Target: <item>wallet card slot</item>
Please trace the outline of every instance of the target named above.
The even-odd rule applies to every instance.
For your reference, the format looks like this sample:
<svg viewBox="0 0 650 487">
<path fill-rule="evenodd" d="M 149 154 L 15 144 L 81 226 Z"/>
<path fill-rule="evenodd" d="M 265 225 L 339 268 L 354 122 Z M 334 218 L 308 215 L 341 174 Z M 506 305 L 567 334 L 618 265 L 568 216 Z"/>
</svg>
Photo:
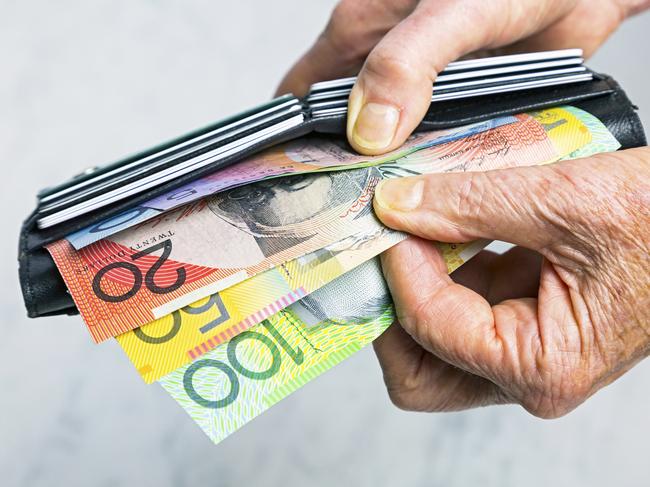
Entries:
<svg viewBox="0 0 650 487">
<path fill-rule="evenodd" d="M 192 131 L 143 151 L 139 152 L 121 160 L 105 165 L 93 167 L 81 173 L 58 185 L 43 189 L 38 194 L 39 200 L 43 200 L 56 193 L 82 182 L 96 178 L 105 173 L 150 156 L 219 129 L 235 125 L 240 121 L 278 110 L 289 104 L 295 104 L 297 99 L 291 95 L 284 95 L 252 109 L 241 112 L 235 115 Z"/>
<path fill-rule="evenodd" d="M 542 80 L 560 76 L 586 73 L 588 69 L 584 66 L 577 66 L 568 68 L 556 69 L 542 72 L 524 73 L 491 78 L 487 80 L 483 79 L 464 81 L 450 82 L 439 85 L 434 85 L 434 93 L 445 93 L 472 87 L 478 87 L 486 85 L 491 85 L 504 84 L 525 81 Z"/>
<path fill-rule="evenodd" d="M 473 86 L 437 91 L 433 93 L 431 99 L 431 103 L 467 98 L 471 98 L 517 91 L 538 89 L 552 86 L 569 84 L 590 81 L 593 76 L 591 72 L 587 71 L 574 74 L 569 73 L 558 76 L 544 76 L 527 81 L 515 81 L 483 83 Z M 347 114 L 347 98 L 338 100 L 319 103 L 312 105 L 312 117 L 317 118 Z"/>
<path fill-rule="evenodd" d="M 434 92 L 440 93 L 461 88 L 474 87 L 490 83 L 505 83 L 519 81 L 538 79 L 542 79 L 554 76 L 582 73 L 586 72 L 587 68 L 583 66 L 578 66 L 574 67 L 557 69 L 546 71 L 542 74 L 537 72 L 516 74 L 491 78 L 487 80 L 482 79 L 465 81 L 449 82 L 440 85 L 437 79 L 433 87 Z M 333 100 L 348 97 L 351 89 L 340 89 L 338 90 L 328 91 L 322 92 L 309 96 L 308 100 L 313 106 L 313 102 L 320 102 L 326 100 Z"/>
<path fill-rule="evenodd" d="M 568 49 L 545 51 L 497 56 L 484 58 L 470 59 L 453 62 L 444 71 L 451 72 L 464 70 L 481 69 L 488 67 L 525 64 L 543 61 L 557 60 L 569 58 L 581 58 L 584 50 L 577 48 Z"/>
<path fill-rule="evenodd" d="M 470 77 L 485 76 L 486 74 L 477 74 L 478 71 L 488 71 L 492 69 L 494 74 L 498 73 L 497 69 L 502 68 L 501 73 L 537 69 L 549 68 L 553 65 L 546 63 L 557 63 L 555 66 L 583 64 L 582 49 L 564 49 L 566 50 L 546 51 L 533 53 L 509 55 L 452 62 L 448 64 L 446 68 L 440 72 L 437 78 L 441 82 L 448 81 L 462 77 Z M 320 82 L 313 84 L 307 96 L 307 100 L 319 93 L 334 90 L 351 89 L 356 80 L 356 76 L 340 79 Z M 537 64 L 537 68 L 532 67 Z"/>
<path fill-rule="evenodd" d="M 59 199 L 39 206 L 39 213 L 48 214 L 71 206 L 76 202 L 83 201 L 91 198 L 95 195 L 101 194 L 164 169 L 170 166 L 212 150 L 243 134 L 261 130 L 275 123 L 282 121 L 291 115 L 301 111 L 301 107 L 296 100 L 289 106 L 281 111 L 262 118 L 257 117 L 248 123 L 235 128 L 225 127 L 216 134 L 197 142 L 188 141 L 188 146 L 183 149 L 170 148 L 171 152 L 163 157 L 156 156 L 154 160 L 135 165 L 128 170 L 116 174 L 111 177 L 92 185 L 85 189 L 80 188 L 75 191 L 69 189 L 70 194 Z"/>
<path fill-rule="evenodd" d="M 43 196 L 40 200 L 40 204 L 44 211 L 53 205 L 64 204 L 72 199 L 92 190 L 107 187 L 102 181 L 117 182 L 123 174 L 133 174 L 140 168 L 154 167 L 153 164 L 161 164 L 199 150 L 226 138 L 230 134 L 236 135 L 237 131 L 241 131 L 247 127 L 254 128 L 260 126 L 265 122 L 282 115 L 293 108 L 299 108 L 298 99 L 293 98 L 242 118 L 238 119 L 231 123 L 219 127 L 161 150 L 122 165 L 113 169 L 103 171 L 94 178 L 87 178 L 75 184 L 71 184 L 59 191 Z"/>
<path fill-rule="evenodd" d="M 115 189 L 107 191 L 47 216 L 40 217 L 37 221 L 39 228 L 46 228 L 90 212 L 147 190 L 216 162 L 248 147 L 261 142 L 298 125 L 304 121 L 304 116 L 301 112 L 297 115 L 253 133 L 195 157 L 182 162 L 178 162 L 162 170 L 155 172 L 130 183 L 118 185 Z"/>
<path fill-rule="evenodd" d="M 478 71 L 474 74 L 481 74 L 481 76 L 469 76 L 461 75 L 452 77 L 450 76 L 441 76 L 437 77 L 433 85 L 433 91 L 438 93 L 448 90 L 458 89 L 466 87 L 488 84 L 508 83 L 518 81 L 541 79 L 557 76 L 567 76 L 587 72 L 587 68 L 581 65 L 581 60 L 571 60 L 570 67 L 559 68 L 547 68 L 542 70 L 534 69 L 517 70 L 515 74 L 508 74 L 508 71 L 498 70 L 493 70 L 489 73 L 482 71 Z M 323 106 L 323 100 L 333 100 L 340 101 L 347 98 L 351 92 L 351 88 L 344 88 L 327 91 L 323 91 L 313 94 L 308 95 L 306 99 L 314 108 Z"/>
<path fill-rule="evenodd" d="M 505 93 L 515 91 L 544 88 L 551 86 L 560 85 L 589 81 L 593 78 L 590 72 L 567 76 L 551 77 L 530 81 L 515 82 L 507 84 L 493 83 L 483 86 L 475 88 L 463 88 L 442 93 L 433 93 L 431 101 L 436 102 L 448 100 L 454 100 L 471 97 L 476 97 L 494 94 Z"/>
<path fill-rule="evenodd" d="M 486 78 L 508 74 L 528 72 L 534 72 L 545 71 L 559 68 L 582 65 L 583 58 L 571 58 L 561 60 L 527 64 L 521 64 L 470 71 L 462 71 L 457 73 L 443 74 L 436 78 L 437 83 L 442 84 L 457 81 L 481 78 Z"/>
</svg>

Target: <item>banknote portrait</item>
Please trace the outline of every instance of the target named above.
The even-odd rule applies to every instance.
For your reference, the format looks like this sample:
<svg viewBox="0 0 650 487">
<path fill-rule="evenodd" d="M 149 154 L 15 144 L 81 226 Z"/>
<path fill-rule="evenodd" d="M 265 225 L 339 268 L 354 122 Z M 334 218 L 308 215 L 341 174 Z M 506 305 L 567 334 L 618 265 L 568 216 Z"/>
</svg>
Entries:
<svg viewBox="0 0 650 487">
<path fill-rule="evenodd" d="M 216 195 L 208 200 L 208 207 L 217 216 L 254 237 L 265 255 L 271 255 L 279 249 L 290 247 L 315 235 L 326 225 L 335 221 L 340 221 L 341 217 L 353 207 L 360 217 L 370 213 L 372 189 L 379 179 L 379 173 L 373 168 L 364 168 L 350 171 L 315 174 L 302 174 L 267 180 L 230 190 Z"/>
</svg>

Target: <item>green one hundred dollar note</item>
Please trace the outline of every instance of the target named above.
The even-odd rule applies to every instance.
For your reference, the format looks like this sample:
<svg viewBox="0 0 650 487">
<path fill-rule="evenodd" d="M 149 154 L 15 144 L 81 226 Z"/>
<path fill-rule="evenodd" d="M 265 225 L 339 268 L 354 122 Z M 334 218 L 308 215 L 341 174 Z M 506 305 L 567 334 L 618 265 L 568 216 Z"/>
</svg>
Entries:
<svg viewBox="0 0 650 487">
<path fill-rule="evenodd" d="M 352 270 L 282 311 L 207 353 L 190 364 L 182 367 L 164 377 L 159 381 L 167 392 L 177 401 L 215 443 L 220 441 L 283 398 L 362 348 L 378 336 L 392 323 L 394 316 L 391 299 L 381 271 L 379 260 L 375 258 Z M 467 244 L 438 244 L 451 272 L 478 253 L 488 242 L 478 241 Z"/>
<path fill-rule="evenodd" d="M 220 441 L 252 419 L 295 390 L 349 356 L 379 336 L 393 321 L 392 304 L 380 270 L 378 259 L 374 259 L 347 273 L 259 325 L 211 351 L 198 360 L 173 372 L 160 380 L 162 385 L 179 403 L 215 443 Z M 564 106 L 588 128 L 591 135 L 590 141 L 563 158 L 570 159 L 616 150 L 620 145 L 599 120 L 587 112 Z M 450 273 L 474 256 L 489 242 L 479 241 L 466 244 L 436 244 L 442 252 Z"/>
<path fill-rule="evenodd" d="M 341 285 L 336 280 L 321 289 L 331 292 L 315 292 L 310 301 L 321 305 L 285 309 L 206 354 L 202 357 L 162 378 L 159 382 L 199 425 L 212 441 L 217 443 L 277 402 L 372 341 L 388 327 L 393 320 L 393 310 L 377 261 L 371 260 L 345 275 L 345 285 L 354 277 L 363 278 L 365 292 L 363 297 L 358 296 L 360 316 L 348 316 L 309 323 L 300 318 L 299 311 L 311 310 L 310 316 L 324 317 L 328 314 L 327 304 L 336 302 L 342 290 Z"/>
</svg>

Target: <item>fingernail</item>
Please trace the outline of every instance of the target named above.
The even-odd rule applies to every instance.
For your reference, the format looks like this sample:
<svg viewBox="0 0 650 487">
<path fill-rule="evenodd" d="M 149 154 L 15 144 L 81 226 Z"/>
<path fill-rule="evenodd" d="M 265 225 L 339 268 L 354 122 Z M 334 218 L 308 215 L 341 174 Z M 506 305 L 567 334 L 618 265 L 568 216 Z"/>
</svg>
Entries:
<svg viewBox="0 0 650 487">
<path fill-rule="evenodd" d="M 386 148 L 390 145 L 395 135 L 399 119 L 400 113 L 398 109 L 393 106 L 370 102 L 365 104 L 361 109 L 358 115 L 353 129 L 352 136 L 356 144 L 368 150 L 378 150 Z"/>
<path fill-rule="evenodd" d="M 417 178 L 405 178 L 401 179 L 385 180 L 380 182 L 375 191 L 375 204 L 380 206 L 384 210 L 412 211 L 418 208 L 421 204 L 423 198 L 424 188 L 424 181 Z"/>
</svg>

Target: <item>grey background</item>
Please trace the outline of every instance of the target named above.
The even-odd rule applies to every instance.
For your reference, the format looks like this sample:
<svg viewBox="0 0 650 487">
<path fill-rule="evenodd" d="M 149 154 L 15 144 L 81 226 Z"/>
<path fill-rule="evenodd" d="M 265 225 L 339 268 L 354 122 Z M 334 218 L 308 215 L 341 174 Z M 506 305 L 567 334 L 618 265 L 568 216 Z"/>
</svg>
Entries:
<svg viewBox="0 0 650 487">
<path fill-rule="evenodd" d="M 0 484 L 5 486 L 232 485 L 478 485 L 490 486 L 647 485 L 650 367 L 644 362 L 566 418 L 550 422 L 534 419 L 515 406 L 441 415 L 404 413 L 392 407 L 387 398 L 372 350 L 366 349 L 267 412 L 216 447 L 159 386 L 145 386 L 115 342 L 94 346 L 79 318 L 54 318 L 29 321 L 25 318 L 17 281 L 15 257 L 19 224 L 32 208 L 35 192 L 92 164 L 109 161 L 267 99 L 289 65 L 308 46 L 324 24 L 333 1 L 220 2 L 216 1 L 0 1 L 0 206 L 3 235 L 1 240 L 0 439 Z M 591 61 L 592 66 L 615 75 L 641 108 L 646 124 L 650 126 L 648 31 L 650 16 L 630 20 Z"/>
</svg>

